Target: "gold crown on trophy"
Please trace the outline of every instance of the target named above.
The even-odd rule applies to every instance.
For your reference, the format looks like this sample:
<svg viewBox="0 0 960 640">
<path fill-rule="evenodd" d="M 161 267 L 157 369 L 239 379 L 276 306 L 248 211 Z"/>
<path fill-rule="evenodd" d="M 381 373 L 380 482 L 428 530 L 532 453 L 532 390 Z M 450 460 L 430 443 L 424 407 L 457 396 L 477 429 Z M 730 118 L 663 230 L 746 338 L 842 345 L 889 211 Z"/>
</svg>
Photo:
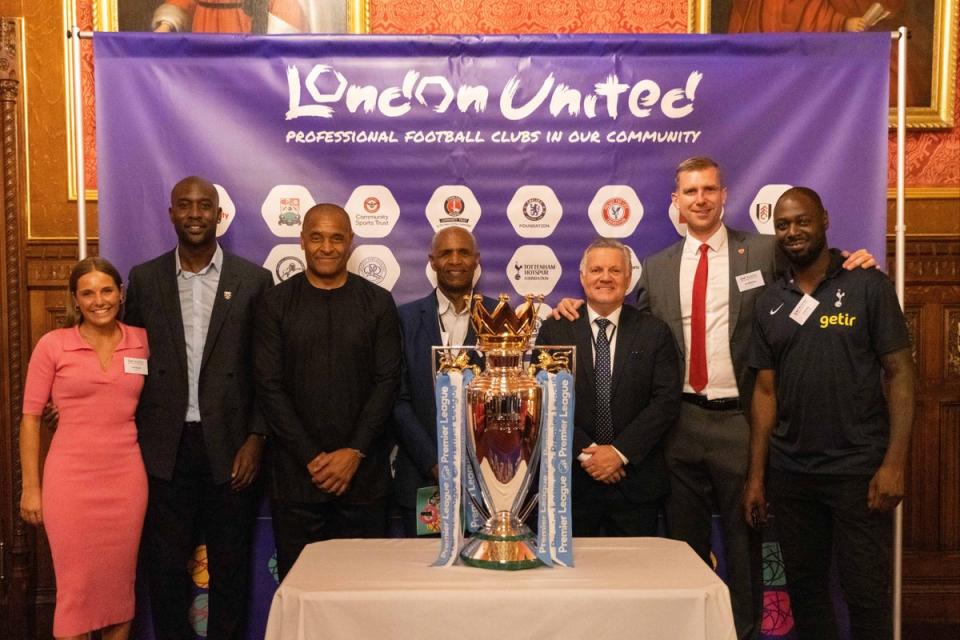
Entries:
<svg viewBox="0 0 960 640">
<path fill-rule="evenodd" d="M 477 345 L 481 351 L 494 349 L 517 350 L 523 351 L 528 348 L 537 324 L 537 313 L 544 296 L 530 294 L 526 295 L 520 312 L 516 313 L 509 303 L 509 295 L 501 294 L 498 299 L 498 303 L 492 313 L 487 311 L 482 304 L 483 296 L 477 294 L 473 298 L 472 323 L 477 336 Z"/>
</svg>

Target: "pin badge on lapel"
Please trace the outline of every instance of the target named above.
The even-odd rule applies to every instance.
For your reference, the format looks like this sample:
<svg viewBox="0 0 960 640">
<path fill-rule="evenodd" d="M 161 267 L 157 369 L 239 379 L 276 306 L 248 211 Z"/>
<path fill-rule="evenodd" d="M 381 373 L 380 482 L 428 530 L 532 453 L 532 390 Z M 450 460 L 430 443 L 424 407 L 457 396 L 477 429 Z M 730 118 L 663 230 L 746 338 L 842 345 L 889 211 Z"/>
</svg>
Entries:
<svg viewBox="0 0 960 640">
<path fill-rule="evenodd" d="M 232 298 L 232 294 L 233 295 L 231 291 L 224 291 L 223 294 L 223 298 L 228 301 Z"/>
<path fill-rule="evenodd" d="M 740 255 L 744 255 L 745 251 L 745 249 L 743 248 L 738 248 L 738 254 Z"/>
</svg>

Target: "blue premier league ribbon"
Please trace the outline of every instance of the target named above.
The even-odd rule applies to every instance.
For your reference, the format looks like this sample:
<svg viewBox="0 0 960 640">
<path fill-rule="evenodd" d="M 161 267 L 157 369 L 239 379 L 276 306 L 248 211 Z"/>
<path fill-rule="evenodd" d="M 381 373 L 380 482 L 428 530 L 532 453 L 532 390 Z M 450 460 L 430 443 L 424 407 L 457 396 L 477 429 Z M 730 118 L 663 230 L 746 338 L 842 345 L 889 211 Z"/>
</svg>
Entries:
<svg viewBox="0 0 960 640">
<path fill-rule="evenodd" d="M 451 566 L 456 562 L 463 539 L 461 519 L 461 474 L 464 450 L 463 444 L 464 424 L 463 404 L 465 389 L 464 374 L 456 370 L 437 374 L 435 389 L 437 416 L 441 538 L 441 547 L 439 556 L 432 566 Z"/>
<path fill-rule="evenodd" d="M 542 371 L 537 374 L 537 380 L 543 389 L 542 431 L 541 440 L 542 450 L 540 480 L 537 556 L 548 566 L 555 564 L 573 567 L 571 504 L 571 487 L 572 424 L 574 404 L 573 377 L 569 370 L 553 374 Z"/>
</svg>

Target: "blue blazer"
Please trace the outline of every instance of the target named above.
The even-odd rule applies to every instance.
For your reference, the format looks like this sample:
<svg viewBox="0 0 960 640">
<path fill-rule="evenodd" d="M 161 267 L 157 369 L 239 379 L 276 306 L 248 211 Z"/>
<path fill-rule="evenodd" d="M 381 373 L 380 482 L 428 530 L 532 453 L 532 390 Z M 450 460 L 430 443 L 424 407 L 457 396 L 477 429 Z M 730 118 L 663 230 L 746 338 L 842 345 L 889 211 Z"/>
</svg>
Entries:
<svg viewBox="0 0 960 640">
<path fill-rule="evenodd" d="M 400 507 L 415 508 L 417 488 L 437 484 L 431 472 L 437 460 L 436 414 L 432 356 L 432 347 L 442 345 L 438 316 L 436 290 L 425 297 L 400 306 L 398 310 L 401 324 L 403 354 L 400 392 L 393 412 L 398 448 L 396 462 L 395 493 Z M 471 321 L 465 340 L 466 345 L 475 345 L 476 337 Z M 484 296 L 483 307 L 492 312 L 498 301 Z"/>
</svg>

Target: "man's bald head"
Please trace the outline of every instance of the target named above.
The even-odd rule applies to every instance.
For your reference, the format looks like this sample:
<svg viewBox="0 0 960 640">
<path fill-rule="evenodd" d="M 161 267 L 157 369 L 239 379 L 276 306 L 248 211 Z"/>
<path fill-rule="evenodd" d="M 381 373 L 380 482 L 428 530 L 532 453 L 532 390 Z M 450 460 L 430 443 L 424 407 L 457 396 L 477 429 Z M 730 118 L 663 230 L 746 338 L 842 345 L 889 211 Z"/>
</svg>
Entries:
<svg viewBox="0 0 960 640">
<path fill-rule="evenodd" d="M 430 255 L 432 256 L 436 254 L 439 246 L 445 243 L 448 238 L 458 238 L 461 243 L 468 242 L 473 253 L 478 253 L 478 245 L 475 236 L 468 230 L 462 227 L 453 226 L 451 227 L 446 227 L 436 232 L 433 237 L 431 243 Z"/>
<path fill-rule="evenodd" d="M 194 175 L 183 178 L 175 184 L 171 191 L 171 205 L 174 205 L 180 195 L 189 191 L 194 187 L 205 195 L 208 199 L 212 200 L 215 209 L 219 209 L 219 195 L 213 183 L 199 176 Z"/>
<path fill-rule="evenodd" d="M 305 215 L 303 220 L 302 227 L 306 228 L 312 216 L 323 215 L 339 216 L 346 227 L 352 235 L 352 227 L 350 217 L 348 213 L 343 208 L 338 205 L 330 203 L 321 203 L 315 205 L 308 210 Z"/>
</svg>

